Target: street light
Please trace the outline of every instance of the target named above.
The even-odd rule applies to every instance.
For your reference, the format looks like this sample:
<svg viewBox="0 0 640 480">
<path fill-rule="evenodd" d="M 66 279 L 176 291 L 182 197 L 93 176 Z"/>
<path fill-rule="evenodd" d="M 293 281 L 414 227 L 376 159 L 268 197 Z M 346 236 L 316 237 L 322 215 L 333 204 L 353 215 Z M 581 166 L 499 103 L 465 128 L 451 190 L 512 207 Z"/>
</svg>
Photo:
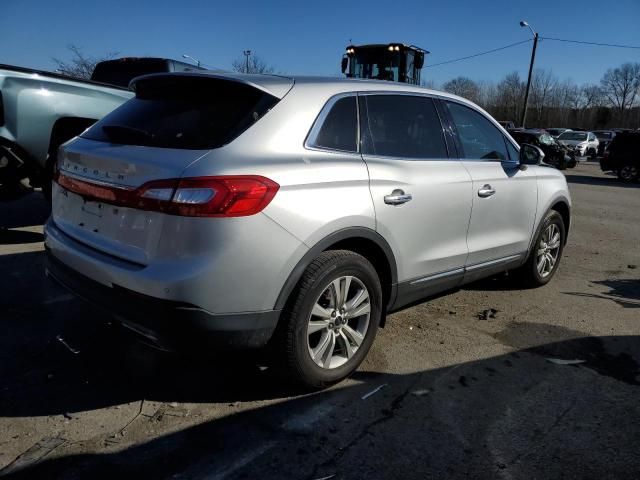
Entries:
<svg viewBox="0 0 640 480">
<path fill-rule="evenodd" d="M 538 41 L 538 33 L 524 20 L 520 22 L 520 27 L 528 27 L 533 35 L 533 44 L 530 64 L 527 83 L 525 94 L 524 104 L 522 116 L 521 121 L 521 125 L 524 129 L 525 125 L 528 105 L 528 100 L 531 82 L 536 50 Z"/>
<path fill-rule="evenodd" d="M 243 53 L 245 55 L 246 59 L 246 64 L 245 73 L 249 74 L 249 57 L 251 54 L 251 50 L 244 50 Z"/>
<path fill-rule="evenodd" d="M 197 67 L 200 67 L 201 63 L 200 60 L 198 60 L 191 56 L 186 54 L 183 54 L 182 57 L 186 59 L 190 59 L 196 63 Z"/>
</svg>

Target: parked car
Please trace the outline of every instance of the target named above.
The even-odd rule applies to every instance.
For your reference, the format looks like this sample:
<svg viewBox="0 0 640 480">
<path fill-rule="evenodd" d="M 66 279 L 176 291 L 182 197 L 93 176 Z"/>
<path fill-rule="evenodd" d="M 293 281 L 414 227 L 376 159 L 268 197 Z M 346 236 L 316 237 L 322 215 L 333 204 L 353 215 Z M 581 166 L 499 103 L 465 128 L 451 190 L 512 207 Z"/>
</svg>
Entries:
<svg viewBox="0 0 640 480">
<path fill-rule="evenodd" d="M 600 161 L 600 166 L 603 171 L 613 171 L 623 182 L 632 182 L 640 179 L 640 132 L 623 132 L 615 136 L 606 149 L 603 157 Z"/>
<path fill-rule="evenodd" d="M 572 149 L 577 157 L 589 157 L 596 158 L 598 146 L 599 143 L 596 136 L 592 132 L 570 131 L 562 133 L 558 138 L 558 141 L 562 144 Z"/>
<path fill-rule="evenodd" d="M 74 78 L 54 73 L 0 64 L 0 190 L 14 190 L 22 180 L 28 179 L 31 186 L 40 187 L 49 199 L 52 171 L 58 147 L 90 126 L 96 121 L 132 97 L 133 93 L 127 88 L 130 81 L 141 74 L 199 69 L 197 67 L 173 60 L 157 58 L 123 58 L 97 63 L 91 81 Z"/>
<path fill-rule="evenodd" d="M 570 224 L 570 197 L 564 174 L 540 164 L 545 154 L 533 145 L 520 148 L 485 111 L 465 99 L 407 84 L 385 82 L 237 74 L 188 73 L 151 75 L 133 81 L 136 96 L 61 148 L 53 190 L 52 214 L 45 227 L 49 275 L 71 290 L 114 313 L 119 322 L 153 343 L 174 348 L 204 345 L 214 348 L 269 346 L 293 380 L 317 389 L 345 378 L 362 362 L 387 314 L 429 296 L 510 269 L 529 286 L 546 285 L 557 270 Z"/>
<path fill-rule="evenodd" d="M 616 136 L 616 132 L 609 130 L 601 130 L 597 131 L 593 131 L 597 138 L 599 142 L 597 153 L 599 157 L 603 156 L 606 148 L 614 137 Z"/>
<path fill-rule="evenodd" d="M 516 127 L 515 123 L 511 121 L 499 121 L 498 123 L 504 128 L 507 130 L 511 129 L 515 129 Z"/>
<path fill-rule="evenodd" d="M 133 78 L 147 74 L 167 72 L 179 72 L 205 70 L 204 68 L 180 61 L 165 58 L 143 57 L 124 57 L 121 58 L 103 61 L 96 64 L 91 77 L 92 81 L 114 85 L 128 88 L 129 83 Z"/>
<path fill-rule="evenodd" d="M 82 132 L 96 121 L 132 97 L 134 93 L 126 89 L 73 78 L 53 73 L 0 64 L 0 189 L 5 190 L 16 189 L 21 180 L 28 179 L 32 186 L 42 186 L 44 190 L 50 191 L 52 170 L 57 149 L 63 143 Z"/>
<path fill-rule="evenodd" d="M 566 132 L 571 131 L 570 129 L 566 128 L 546 128 L 545 130 L 555 138 L 558 138 L 562 133 Z"/>
<path fill-rule="evenodd" d="M 545 154 L 544 160 L 546 164 L 552 165 L 561 170 L 568 168 L 574 168 L 577 163 L 573 154 L 567 147 L 561 144 L 552 136 L 544 130 L 534 129 L 526 130 L 509 130 L 510 134 L 519 145 L 528 144 L 534 145 L 540 148 Z"/>
</svg>

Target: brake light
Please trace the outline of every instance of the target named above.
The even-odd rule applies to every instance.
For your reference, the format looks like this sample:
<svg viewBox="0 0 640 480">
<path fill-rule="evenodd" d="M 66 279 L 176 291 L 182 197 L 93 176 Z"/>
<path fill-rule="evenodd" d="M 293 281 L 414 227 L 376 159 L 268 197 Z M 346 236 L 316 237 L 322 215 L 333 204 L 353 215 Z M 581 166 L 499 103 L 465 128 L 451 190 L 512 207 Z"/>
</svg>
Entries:
<svg viewBox="0 0 640 480">
<path fill-rule="evenodd" d="M 100 201 L 114 205 L 150 211 L 156 211 L 179 216 L 206 217 L 236 217 L 253 215 L 263 210 L 273 199 L 279 188 L 277 183 L 265 177 L 253 175 L 204 177 L 150 181 L 134 189 L 96 183 L 68 176 L 60 172 L 55 180 L 60 186 L 90 200 Z"/>
</svg>

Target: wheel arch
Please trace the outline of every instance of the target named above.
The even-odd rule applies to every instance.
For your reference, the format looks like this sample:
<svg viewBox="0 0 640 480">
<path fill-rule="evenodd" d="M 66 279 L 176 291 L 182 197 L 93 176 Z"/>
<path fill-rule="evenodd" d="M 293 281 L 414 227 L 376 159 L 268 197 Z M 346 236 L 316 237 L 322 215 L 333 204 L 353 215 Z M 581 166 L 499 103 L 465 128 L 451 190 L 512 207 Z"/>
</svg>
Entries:
<svg viewBox="0 0 640 480">
<path fill-rule="evenodd" d="M 45 168 L 48 172 L 51 162 L 55 155 L 51 155 L 56 152 L 59 146 L 67 141 L 80 134 L 87 128 L 94 124 L 98 120 L 90 118 L 69 116 L 57 119 L 52 128 L 50 138 L 48 150 L 48 157 L 46 161 Z"/>
<path fill-rule="evenodd" d="M 568 239 L 568 235 L 570 224 L 570 203 L 568 199 L 564 197 L 560 197 L 555 199 L 551 202 L 550 206 L 546 208 L 537 225 L 534 231 L 534 233 L 530 241 L 529 250 L 527 255 L 523 263 L 526 262 L 532 253 L 536 241 L 544 224 L 544 220 L 550 211 L 557 211 L 562 217 L 565 229 L 565 237 L 564 242 L 566 246 Z"/>
<path fill-rule="evenodd" d="M 368 228 L 362 227 L 354 227 L 342 229 L 324 238 L 309 249 L 290 274 L 283 287 L 277 299 L 275 308 L 279 310 L 284 308 L 290 296 L 306 269 L 316 257 L 324 251 L 333 250 L 349 250 L 361 255 L 371 262 L 380 277 L 383 293 L 384 306 L 391 305 L 395 299 L 397 287 L 397 264 L 391 248 L 384 238 L 378 233 Z M 382 323 L 384 326 L 384 315 Z"/>
</svg>

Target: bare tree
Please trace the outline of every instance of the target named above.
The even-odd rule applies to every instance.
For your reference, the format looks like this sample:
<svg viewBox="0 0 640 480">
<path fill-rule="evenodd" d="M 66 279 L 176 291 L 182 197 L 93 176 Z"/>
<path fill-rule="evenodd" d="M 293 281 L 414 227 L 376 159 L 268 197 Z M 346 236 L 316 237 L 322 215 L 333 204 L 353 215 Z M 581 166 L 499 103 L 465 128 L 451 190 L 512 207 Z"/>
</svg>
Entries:
<svg viewBox="0 0 640 480">
<path fill-rule="evenodd" d="M 115 58 L 118 54 L 118 52 L 111 52 L 102 57 L 95 57 L 84 54 L 81 48 L 71 43 L 67 48 L 72 54 L 71 60 L 66 61 L 55 58 L 51 58 L 56 65 L 56 70 L 64 75 L 65 75 L 77 78 L 90 79 L 96 64 L 102 61 Z"/>
<path fill-rule="evenodd" d="M 620 122 L 624 121 L 625 111 L 633 107 L 640 91 L 640 63 L 626 63 L 617 68 L 607 70 L 601 81 L 602 89 L 605 96 L 611 105 L 618 110 Z"/>
<path fill-rule="evenodd" d="M 466 77 L 460 76 L 447 82 L 443 85 L 443 89 L 446 91 L 465 98 L 474 102 L 478 102 L 480 90 L 477 84 L 472 80 Z"/>
<path fill-rule="evenodd" d="M 558 81 L 551 72 L 543 69 L 536 69 L 534 73 L 531 89 L 531 93 L 530 100 L 532 108 L 536 115 L 535 123 L 542 124 L 546 124 L 549 120 L 543 116 L 545 108 L 549 100 L 549 97 L 558 83 Z"/>
<path fill-rule="evenodd" d="M 232 70 L 241 73 L 264 74 L 274 73 L 275 69 L 267 64 L 261 57 L 255 54 L 251 54 L 248 59 L 244 55 L 235 59 L 232 63 Z"/>
<path fill-rule="evenodd" d="M 502 113 L 503 119 L 508 120 L 514 120 L 520 118 L 520 112 L 524 95 L 525 84 L 520 78 L 518 72 L 512 72 L 505 77 L 497 86 L 497 97 L 500 103 L 503 108 Z"/>
</svg>

